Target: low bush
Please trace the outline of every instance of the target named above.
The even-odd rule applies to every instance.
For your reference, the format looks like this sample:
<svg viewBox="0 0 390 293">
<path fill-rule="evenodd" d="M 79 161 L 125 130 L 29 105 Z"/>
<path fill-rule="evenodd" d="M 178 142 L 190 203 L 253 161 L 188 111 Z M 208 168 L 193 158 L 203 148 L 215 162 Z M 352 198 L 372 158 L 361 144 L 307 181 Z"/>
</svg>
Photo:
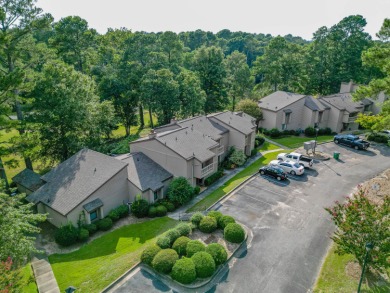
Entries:
<svg viewBox="0 0 390 293">
<path fill-rule="evenodd" d="M 218 223 L 219 219 L 224 215 L 221 212 L 217 211 L 210 211 L 207 215 L 210 217 L 212 217 L 216 219 Z"/>
<path fill-rule="evenodd" d="M 145 217 L 148 215 L 149 209 L 149 203 L 144 199 L 139 199 L 135 201 L 134 201 L 131 206 L 131 211 L 136 217 L 140 218 Z"/>
<path fill-rule="evenodd" d="M 54 234 L 55 242 L 64 247 L 77 243 L 79 235 L 78 231 L 79 230 L 70 223 L 68 225 L 62 226 L 55 231 L 55 236 Z"/>
<path fill-rule="evenodd" d="M 192 230 L 191 225 L 188 223 L 182 223 L 180 224 L 175 228 L 179 233 L 181 236 L 189 236 L 187 235 L 191 234 Z"/>
<path fill-rule="evenodd" d="M 168 198 L 170 202 L 172 202 L 175 206 L 179 206 L 184 204 L 188 202 L 193 197 L 194 193 L 193 188 L 189 183 L 185 177 L 178 177 L 174 179 L 173 179 L 168 188 L 167 193 Z"/>
<path fill-rule="evenodd" d="M 217 228 L 217 222 L 216 218 L 208 216 L 205 216 L 201 221 L 199 225 L 199 230 L 205 233 L 210 233 L 216 230 Z"/>
<path fill-rule="evenodd" d="M 270 130 L 268 134 L 271 138 L 278 138 L 283 134 L 276 128 L 274 128 Z"/>
<path fill-rule="evenodd" d="M 255 138 L 255 147 L 259 147 L 260 146 L 265 142 L 265 138 L 263 136 L 257 135 Z"/>
<path fill-rule="evenodd" d="M 152 262 L 152 265 L 155 270 L 161 273 L 163 273 L 167 274 L 171 272 L 172 268 L 177 260 L 179 259 L 178 255 L 176 251 L 172 249 L 163 249 L 157 253 Z"/>
<path fill-rule="evenodd" d="M 187 243 L 186 252 L 187 257 L 192 257 L 195 253 L 203 251 L 205 251 L 205 246 L 201 241 L 197 240 L 192 240 Z"/>
<path fill-rule="evenodd" d="M 169 248 L 171 247 L 171 243 L 170 238 L 166 237 L 168 236 L 163 235 L 159 237 L 158 236 L 156 243 L 160 248 L 165 249 Z"/>
<path fill-rule="evenodd" d="M 177 260 L 172 269 L 172 278 L 177 281 L 183 284 L 189 284 L 196 280 L 196 272 L 195 265 L 192 259 L 183 257 L 185 258 Z"/>
<path fill-rule="evenodd" d="M 148 246 L 143 252 L 141 256 L 141 261 L 146 264 L 149 265 L 151 265 L 154 258 L 161 250 L 161 249 L 159 246 L 155 245 L 150 245 L 152 246 Z"/>
<path fill-rule="evenodd" d="M 244 164 L 247 158 L 243 151 L 242 150 L 238 150 L 234 149 L 233 153 L 229 156 L 229 161 L 232 165 L 233 164 L 237 166 L 240 166 Z"/>
<path fill-rule="evenodd" d="M 200 223 L 204 216 L 201 212 L 196 212 L 198 213 L 193 214 L 190 219 L 193 224 L 197 227 L 198 227 Z"/>
<path fill-rule="evenodd" d="M 327 127 L 324 129 L 324 135 L 331 135 L 332 133 L 332 132 L 331 128 Z"/>
<path fill-rule="evenodd" d="M 116 208 L 116 210 L 118 213 L 121 219 L 122 218 L 123 218 L 129 215 L 129 209 L 127 205 L 120 205 L 120 206 Z"/>
<path fill-rule="evenodd" d="M 245 232 L 244 230 L 239 224 L 235 223 L 229 223 L 224 229 L 224 238 L 228 241 L 234 243 L 241 243 L 245 238 Z"/>
<path fill-rule="evenodd" d="M 367 135 L 367 140 L 376 142 L 381 143 L 387 143 L 389 139 L 387 136 L 376 133 L 371 133 Z"/>
<path fill-rule="evenodd" d="M 195 196 L 199 194 L 201 189 L 200 188 L 199 186 L 195 186 L 194 189 L 194 194 Z"/>
<path fill-rule="evenodd" d="M 218 226 L 220 229 L 224 229 L 225 228 L 227 224 L 231 223 L 235 223 L 235 219 L 232 217 L 227 215 L 223 215 L 218 221 Z"/>
<path fill-rule="evenodd" d="M 207 278 L 213 275 L 214 271 L 215 273 L 216 266 L 213 258 L 209 253 L 205 252 L 197 252 L 190 258 L 193 260 L 195 267 L 197 276 L 200 278 Z"/>
<path fill-rule="evenodd" d="M 94 224 L 88 224 L 83 226 L 84 229 L 88 230 L 89 234 L 89 235 L 93 235 L 98 229 L 96 225 Z"/>
<path fill-rule="evenodd" d="M 178 230 L 176 229 L 169 229 L 168 231 L 163 234 L 170 239 L 171 246 L 172 245 L 176 239 L 177 239 L 181 236 Z"/>
<path fill-rule="evenodd" d="M 166 202 L 166 204 L 164 206 L 167 208 L 168 212 L 173 212 L 175 210 L 175 206 L 174 204 L 170 202 Z"/>
<path fill-rule="evenodd" d="M 160 205 L 156 207 L 156 215 L 159 217 L 165 216 L 167 213 L 167 209 L 164 205 Z"/>
<path fill-rule="evenodd" d="M 223 171 L 222 169 L 218 169 L 218 171 L 213 174 L 205 179 L 204 184 L 207 186 L 211 185 L 213 183 L 223 176 Z"/>
<path fill-rule="evenodd" d="M 173 243 L 172 248 L 173 249 L 177 252 L 179 256 L 187 255 L 186 254 L 186 248 L 189 241 L 191 241 L 191 239 L 185 236 L 181 236 Z"/>
<path fill-rule="evenodd" d="M 157 208 L 153 206 L 152 205 L 149 209 L 148 213 L 148 217 L 152 218 L 156 217 L 157 213 Z"/>
<path fill-rule="evenodd" d="M 97 222 L 97 226 L 99 230 L 104 231 L 106 231 L 110 229 L 113 225 L 113 221 L 109 218 L 105 218 L 103 219 L 102 219 Z"/>
<path fill-rule="evenodd" d="M 296 134 L 296 130 L 289 130 L 289 135 L 295 135 Z"/>
<path fill-rule="evenodd" d="M 110 211 L 107 216 L 108 217 L 114 222 L 118 221 L 120 219 L 120 215 L 116 209 L 114 209 Z"/>
<path fill-rule="evenodd" d="M 304 131 L 304 132 L 307 137 L 311 137 L 315 136 L 316 132 L 316 130 L 312 127 L 311 126 L 307 127 Z"/>
<path fill-rule="evenodd" d="M 220 265 L 226 262 L 228 255 L 225 248 L 220 244 L 218 243 L 210 243 L 206 248 L 206 252 L 210 254 L 213 258 L 215 262 L 216 266 Z"/>
<path fill-rule="evenodd" d="M 89 236 L 89 231 L 87 229 L 83 228 L 82 227 L 79 231 L 78 240 L 82 242 L 84 242 L 88 240 Z"/>
</svg>

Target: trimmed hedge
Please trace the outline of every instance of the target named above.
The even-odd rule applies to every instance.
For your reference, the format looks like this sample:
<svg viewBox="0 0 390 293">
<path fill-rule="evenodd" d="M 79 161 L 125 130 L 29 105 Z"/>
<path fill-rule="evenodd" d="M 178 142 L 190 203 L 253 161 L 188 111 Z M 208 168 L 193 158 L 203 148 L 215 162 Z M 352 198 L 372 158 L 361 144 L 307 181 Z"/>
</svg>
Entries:
<svg viewBox="0 0 390 293">
<path fill-rule="evenodd" d="M 116 209 L 114 209 L 110 211 L 107 216 L 109 218 L 114 222 L 118 221 L 120 219 L 120 215 Z"/>
<path fill-rule="evenodd" d="M 225 227 L 224 232 L 224 238 L 228 241 L 234 243 L 240 243 L 244 241 L 245 237 L 245 232 L 244 230 L 239 224 L 235 223 L 230 223 Z"/>
<path fill-rule="evenodd" d="M 201 189 L 200 188 L 199 186 L 195 186 L 194 189 L 194 194 L 195 196 L 199 194 Z"/>
<path fill-rule="evenodd" d="M 190 219 L 193 224 L 198 227 L 200 223 L 204 216 L 202 213 L 198 212 L 196 212 L 196 213 L 192 215 L 191 219 Z"/>
<path fill-rule="evenodd" d="M 205 179 L 204 182 L 205 186 L 209 186 L 223 176 L 223 169 L 218 169 L 217 172 L 216 172 L 210 176 Z"/>
<path fill-rule="evenodd" d="M 231 223 L 235 223 L 235 219 L 232 217 L 227 215 L 223 215 L 219 220 L 218 222 L 218 226 L 220 229 L 224 229 L 225 228 L 227 224 Z"/>
<path fill-rule="evenodd" d="M 159 237 L 158 236 L 156 243 L 160 248 L 165 249 L 169 248 L 171 247 L 171 243 L 170 238 L 164 235 L 163 235 Z"/>
<path fill-rule="evenodd" d="M 167 209 L 164 205 L 160 205 L 156 207 L 156 215 L 159 217 L 165 216 L 167 213 Z"/>
<path fill-rule="evenodd" d="M 171 229 L 169 230 L 165 233 L 164 234 L 170 241 L 171 246 L 180 236 L 181 236 L 178 230 L 176 229 Z"/>
<path fill-rule="evenodd" d="M 179 233 L 181 236 L 189 236 L 187 235 L 191 234 L 192 230 L 191 225 L 188 223 L 182 223 L 180 224 L 175 228 Z"/>
<path fill-rule="evenodd" d="M 79 235 L 78 231 L 79 230 L 70 223 L 68 225 L 62 226 L 55 231 L 55 236 L 54 234 L 55 242 L 64 247 L 77 243 Z"/>
<path fill-rule="evenodd" d="M 97 222 L 97 226 L 99 230 L 106 231 L 110 229 L 113 225 L 113 221 L 109 218 L 106 218 L 102 219 Z"/>
<path fill-rule="evenodd" d="M 189 241 L 191 241 L 191 239 L 185 236 L 181 236 L 173 243 L 172 248 L 173 249 L 181 256 L 186 255 L 186 248 Z"/>
<path fill-rule="evenodd" d="M 207 216 L 215 218 L 217 221 L 218 223 L 219 219 L 224 215 L 221 212 L 217 211 L 210 211 L 207 215 Z"/>
<path fill-rule="evenodd" d="M 131 206 L 131 211 L 136 217 L 140 218 L 145 217 L 148 215 L 149 209 L 149 203 L 144 199 L 139 199 L 135 201 L 134 201 Z"/>
<path fill-rule="evenodd" d="M 157 211 L 156 207 L 152 206 L 149 208 L 148 215 L 148 217 L 152 218 L 156 217 L 157 213 Z"/>
<path fill-rule="evenodd" d="M 141 261 L 146 264 L 149 265 L 151 265 L 154 258 L 161 250 L 161 249 L 159 246 L 155 245 L 151 245 L 144 250 L 141 256 Z"/>
<path fill-rule="evenodd" d="M 89 231 L 86 229 L 82 228 L 79 231 L 79 233 L 78 237 L 79 241 L 84 242 L 88 240 L 89 236 Z"/>
<path fill-rule="evenodd" d="M 129 209 L 127 205 L 121 205 L 115 209 L 118 213 L 121 219 L 122 218 L 123 218 L 129 215 Z"/>
<path fill-rule="evenodd" d="M 86 224 L 88 225 L 84 225 L 83 228 L 87 230 L 88 230 L 89 234 L 89 235 L 93 235 L 96 231 L 97 232 L 98 229 L 96 225 L 94 224 Z"/>
<path fill-rule="evenodd" d="M 195 265 L 192 259 L 183 257 L 185 258 L 177 260 L 172 269 L 172 278 L 177 281 L 183 284 L 189 284 L 196 280 L 196 272 Z"/>
<path fill-rule="evenodd" d="M 213 275 L 214 271 L 215 273 L 216 266 L 213 258 L 209 253 L 205 252 L 197 252 L 190 258 L 193 260 L 195 267 L 197 276 L 200 278 L 207 278 Z"/>
<path fill-rule="evenodd" d="M 206 252 L 210 254 L 213 258 L 217 266 L 222 264 L 226 262 L 227 260 L 228 255 L 225 248 L 220 244 L 218 243 L 210 243 L 206 248 Z"/>
<path fill-rule="evenodd" d="M 195 253 L 203 251 L 205 251 L 205 246 L 201 241 L 197 240 L 191 240 L 187 243 L 186 252 L 187 257 L 192 257 Z"/>
<path fill-rule="evenodd" d="M 152 265 L 155 270 L 161 273 L 163 273 L 167 274 L 171 272 L 172 268 L 177 260 L 179 259 L 178 255 L 176 251 L 172 249 L 163 249 L 157 253 L 152 262 Z"/>
<path fill-rule="evenodd" d="M 217 228 L 217 222 L 216 218 L 208 216 L 205 216 L 201 221 L 199 225 L 199 230 L 205 233 L 210 233 L 216 230 Z"/>
</svg>

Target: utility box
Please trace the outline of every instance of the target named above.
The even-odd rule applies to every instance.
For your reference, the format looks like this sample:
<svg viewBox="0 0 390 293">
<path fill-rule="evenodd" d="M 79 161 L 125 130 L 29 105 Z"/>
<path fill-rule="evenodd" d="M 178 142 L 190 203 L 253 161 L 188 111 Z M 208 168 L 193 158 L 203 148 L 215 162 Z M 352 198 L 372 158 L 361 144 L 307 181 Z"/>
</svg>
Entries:
<svg viewBox="0 0 390 293">
<path fill-rule="evenodd" d="M 304 142 L 304 149 L 307 151 L 312 150 L 313 146 L 312 148 L 312 144 L 309 140 L 309 142 Z"/>
</svg>

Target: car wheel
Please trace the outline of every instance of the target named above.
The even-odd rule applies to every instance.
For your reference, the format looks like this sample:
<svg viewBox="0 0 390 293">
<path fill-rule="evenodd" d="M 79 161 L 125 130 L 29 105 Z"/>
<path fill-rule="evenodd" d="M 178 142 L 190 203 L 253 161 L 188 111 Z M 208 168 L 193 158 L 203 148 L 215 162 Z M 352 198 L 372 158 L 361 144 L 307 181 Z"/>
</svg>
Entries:
<svg viewBox="0 0 390 293">
<path fill-rule="evenodd" d="M 290 173 L 292 175 L 296 175 L 296 172 L 292 170 Z"/>
<path fill-rule="evenodd" d="M 360 148 L 357 146 L 355 146 L 354 149 L 357 150 Z"/>
<path fill-rule="evenodd" d="M 281 177 L 279 176 L 278 175 L 276 179 L 279 181 L 281 181 Z"/>
<path fill-rule="evenodd" d="M 334 143 L 339 144 L 339 141 L 337 139 L 333 141 L 336 142 Z"/>
<path fill-rule="evenodd" d="M 260 172 L 261 175 L 264 175 L 265 173 L 262 169 Z"/>
</svg>

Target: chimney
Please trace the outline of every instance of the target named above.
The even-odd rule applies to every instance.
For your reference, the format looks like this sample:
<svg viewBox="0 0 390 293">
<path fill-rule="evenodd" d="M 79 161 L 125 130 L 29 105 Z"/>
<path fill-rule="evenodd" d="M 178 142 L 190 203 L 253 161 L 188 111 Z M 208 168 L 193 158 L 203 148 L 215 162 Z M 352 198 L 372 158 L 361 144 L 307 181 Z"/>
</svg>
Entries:
<svg viewBox="0 0 390 293">
<path fill-rule="evenodd" d="M 152 129 L 149 134 L 148 137 L 151 138 L 155 138 L 157 134 L 154 130 L 155 129 Z"/>
</svg>

